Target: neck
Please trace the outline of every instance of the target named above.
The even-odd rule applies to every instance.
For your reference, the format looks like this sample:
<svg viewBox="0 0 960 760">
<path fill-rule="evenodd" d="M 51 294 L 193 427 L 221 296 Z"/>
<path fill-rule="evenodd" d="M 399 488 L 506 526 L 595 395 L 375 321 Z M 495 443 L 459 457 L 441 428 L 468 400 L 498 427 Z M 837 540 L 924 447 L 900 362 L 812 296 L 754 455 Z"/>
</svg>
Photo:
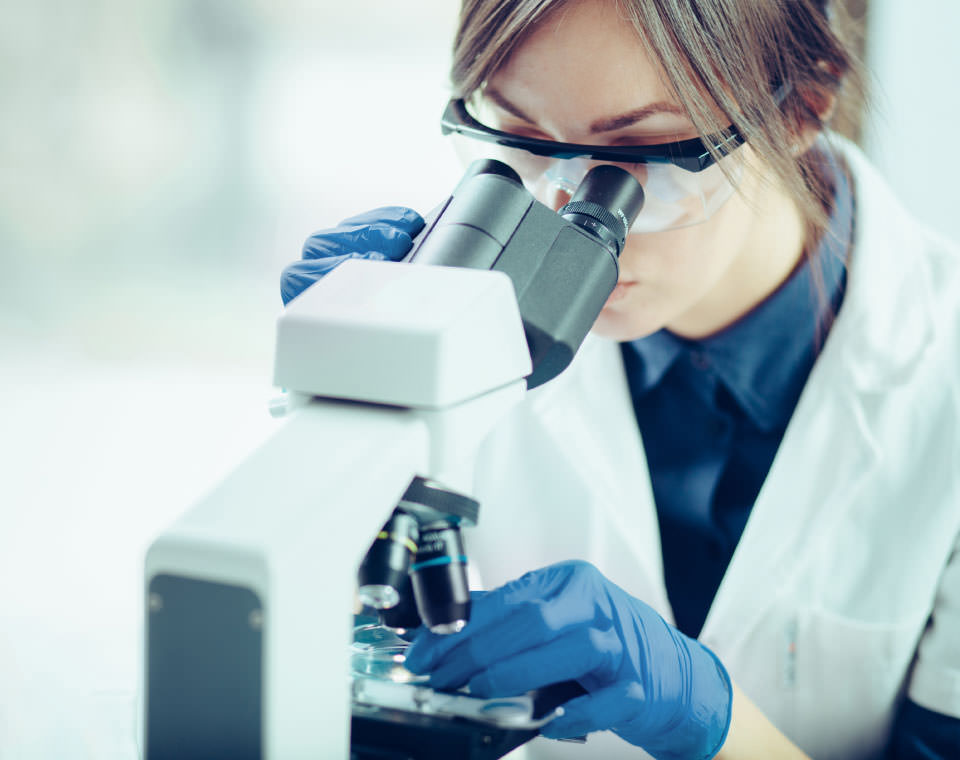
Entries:
<svg viewBox="0 0 960 760">
<path fill-rule="evenodd" d="M 802 258 L 806 233 L 804 221 L 796 205 L 781 187 L 757 179 L 747 188 L 743 188 L 745 197 L 735 197 L 752 219 L 739 252 L 707 295 L 691 308 L 667 325 L 667 329 L 683 338 L 694 339 L 706 337 L 727 327 L 761 303 L 789 277 Z"/>
</svg>

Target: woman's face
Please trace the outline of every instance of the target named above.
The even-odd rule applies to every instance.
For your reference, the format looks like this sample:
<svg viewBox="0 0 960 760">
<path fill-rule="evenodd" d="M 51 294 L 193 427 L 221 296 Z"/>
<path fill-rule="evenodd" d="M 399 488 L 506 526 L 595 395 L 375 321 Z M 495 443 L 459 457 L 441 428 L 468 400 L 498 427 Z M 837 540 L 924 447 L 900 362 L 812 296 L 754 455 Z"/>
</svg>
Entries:
<svg viewBox="0 0 960 760">
<path fill-rule="evenodd" d="M 593 328 L 595 333 L 618 340 L 632 340 L 666 327 L 686 337 L 702 337 L 724 327 L 765 298 L 789 274 L 801 255 L 803 231 L 798 211 L 782 191 L 768 179 L 759 160 L 746 144 L 734 154 L 747 165 L 739 189 L 709 219 L 696 225 L 662 232 L 630 234 L 621 257 L 619 281 Z M 484 100 L 500 129 L 528 136 L 567 142 L 612 145 L 643 145 L 697 137 L 697 133 L 667 83 L 662 71 L 647 55 L 631 24 L 618 16 L 614 4 L 600 0 L 576 0 L 546 19 L 486 84 Z M 557 209 L 570 198 L 564 191 L 554 190 L 539 200 Z"/>
</svg>

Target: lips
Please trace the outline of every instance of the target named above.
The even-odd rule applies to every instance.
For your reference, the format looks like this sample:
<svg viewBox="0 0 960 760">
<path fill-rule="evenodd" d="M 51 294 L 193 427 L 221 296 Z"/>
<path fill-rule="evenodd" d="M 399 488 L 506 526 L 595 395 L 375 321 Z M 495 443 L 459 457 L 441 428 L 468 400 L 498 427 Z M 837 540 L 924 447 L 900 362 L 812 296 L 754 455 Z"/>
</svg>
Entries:
<svg viewBox="0 0 960 760">
<path fill-rule="evenodd" d="M 617 302 L 625 297 L 628 292 L 636 283 L 632 281 L 628 282 L 619 282 L 611 293 L 606 302 L 605 307 Z"/>
</svg>

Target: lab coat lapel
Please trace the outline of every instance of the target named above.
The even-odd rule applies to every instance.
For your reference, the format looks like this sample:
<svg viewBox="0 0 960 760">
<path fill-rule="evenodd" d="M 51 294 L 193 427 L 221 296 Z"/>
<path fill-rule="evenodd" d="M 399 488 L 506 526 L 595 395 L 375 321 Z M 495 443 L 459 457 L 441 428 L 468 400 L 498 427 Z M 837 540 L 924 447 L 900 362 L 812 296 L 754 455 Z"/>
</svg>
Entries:
<svg viewBox="0 0 960 760">
<path fill-rule="evenodd" d="M 825 359 L 815 367 L 706 620 L 701 637 L 706 642 L 722 642 L 724 651 L 744 636 L 769 607 L 818 536 L 851 504 L 878 466 L 878 446 L 873 437 L 861 394 L 851 386 L 848 366 L 832 357 L 844 353 L 842 334 L 824 351 Z M 644 599 L 673 623 L 663 577 L 659 530 L 647 464 L 617 343 L 591 338 L 557 387 L 535 400 L 539 419 L 594 492 L 594 505 L 626 538 L 637 562 L 645 572 L 649 595 Z M 838 451 L 835 433 L 841 421 L 849 436 Z"/>
<path fill-rule="evenodd" d="M 721 646 L 725 652 L 746 637 L 799 571 L 815 572 L 817 537 L 826 534 L 858 497 L 864 485 L 874 476 L 880 461 L 879 446 L 872 433 L 862 397 L 854 390 L 843 386 L 837 367 L 825 362 L 817 366 L 791 422 L 710 609 L 699 638 L 707 644 Z M 847 431 L 842 441 L 837 441 L 837 429 Z"/>
<path fill-rule="evenodd" d="M 669 610 L 664 584 L 658 526 L 647 466 L 624 373 L 619 344 L 590 336 L 566 373 L 559 378 L 553 393 L 537 398 L 538 416 L 554 440 L 590 487 L 593 497 L 592 508 L 622 536 L 646 578 L 635 586 L 647 590 L 645 601 L 667 615 Z M 620 578 L 621 583 L 635 580 Z"/>
<path fill-rule="evenodd" d="M 912 224 L 870 223 L 875 217 L 886 220 L 904 216 L 903 210 L 856 148 L 834 136 L 853 172 L 858 218 L 844 304 L 804 390 L 706 620 L 700 639 L 721 642 L 726 647 L 745 637 L 796 573 L 816 573 L 818 537 L 826 535 L 857 499 L 865 484 L 876 475 L 884 452 L 892 447 L 875 430 L 886 394 L 909 379 L 934 335 L 933 319 L 924 305 L 932 303 L 930 273 L 923 271 L 909 254 L 920 246 Z M 917 306 L 907 312 L 890 307 L 906 295 L 906 301 Z"/>
</svg>

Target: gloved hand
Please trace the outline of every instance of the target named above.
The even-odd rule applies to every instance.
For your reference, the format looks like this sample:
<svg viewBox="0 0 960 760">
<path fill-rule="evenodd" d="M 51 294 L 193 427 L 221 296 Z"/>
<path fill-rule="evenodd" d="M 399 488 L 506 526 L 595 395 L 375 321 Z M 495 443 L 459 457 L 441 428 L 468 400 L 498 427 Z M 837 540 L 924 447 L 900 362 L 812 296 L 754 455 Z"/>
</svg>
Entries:
<svg viewBox="0 0 960 760">
<path fill-rule="evenodd" d="M 399 261 L 412 248 L 412 239 L 423 229 L 424 221 L 421 216 L 411 209 L 400 207 L 382 207 L 345 219 L 336 227 L 316 232 L 304 243 L 301 260 L 285 268 L 281 278 L 281 294 L 285 305 L 309 286 L 328 273 L 345 260 L 352 258 Z"/>
<path fill-rule="evenodd" d="M 462 633 L 443 637 L 423 631 L 408 650 L 405 666 L 415 673 L 430 673 L 430 686 L 448 690 L 468 685 L 471 693 L 486 698 L 516 695 L 557 682 L 574 679 L 589 693 L 565 703 L 564 714 L 540 729 L 549 738 L 568 738 L 607 728 L 661 760 L 713 757 L 725 740 L 731 717 L 732 685 L 723 665 L 707 648 L 667 624 L 652 608 L 621 590 L 588 562 L 570 561 L 533 571 L 498 589 L 473 595 L 471 620 Z"/>
</svg>

